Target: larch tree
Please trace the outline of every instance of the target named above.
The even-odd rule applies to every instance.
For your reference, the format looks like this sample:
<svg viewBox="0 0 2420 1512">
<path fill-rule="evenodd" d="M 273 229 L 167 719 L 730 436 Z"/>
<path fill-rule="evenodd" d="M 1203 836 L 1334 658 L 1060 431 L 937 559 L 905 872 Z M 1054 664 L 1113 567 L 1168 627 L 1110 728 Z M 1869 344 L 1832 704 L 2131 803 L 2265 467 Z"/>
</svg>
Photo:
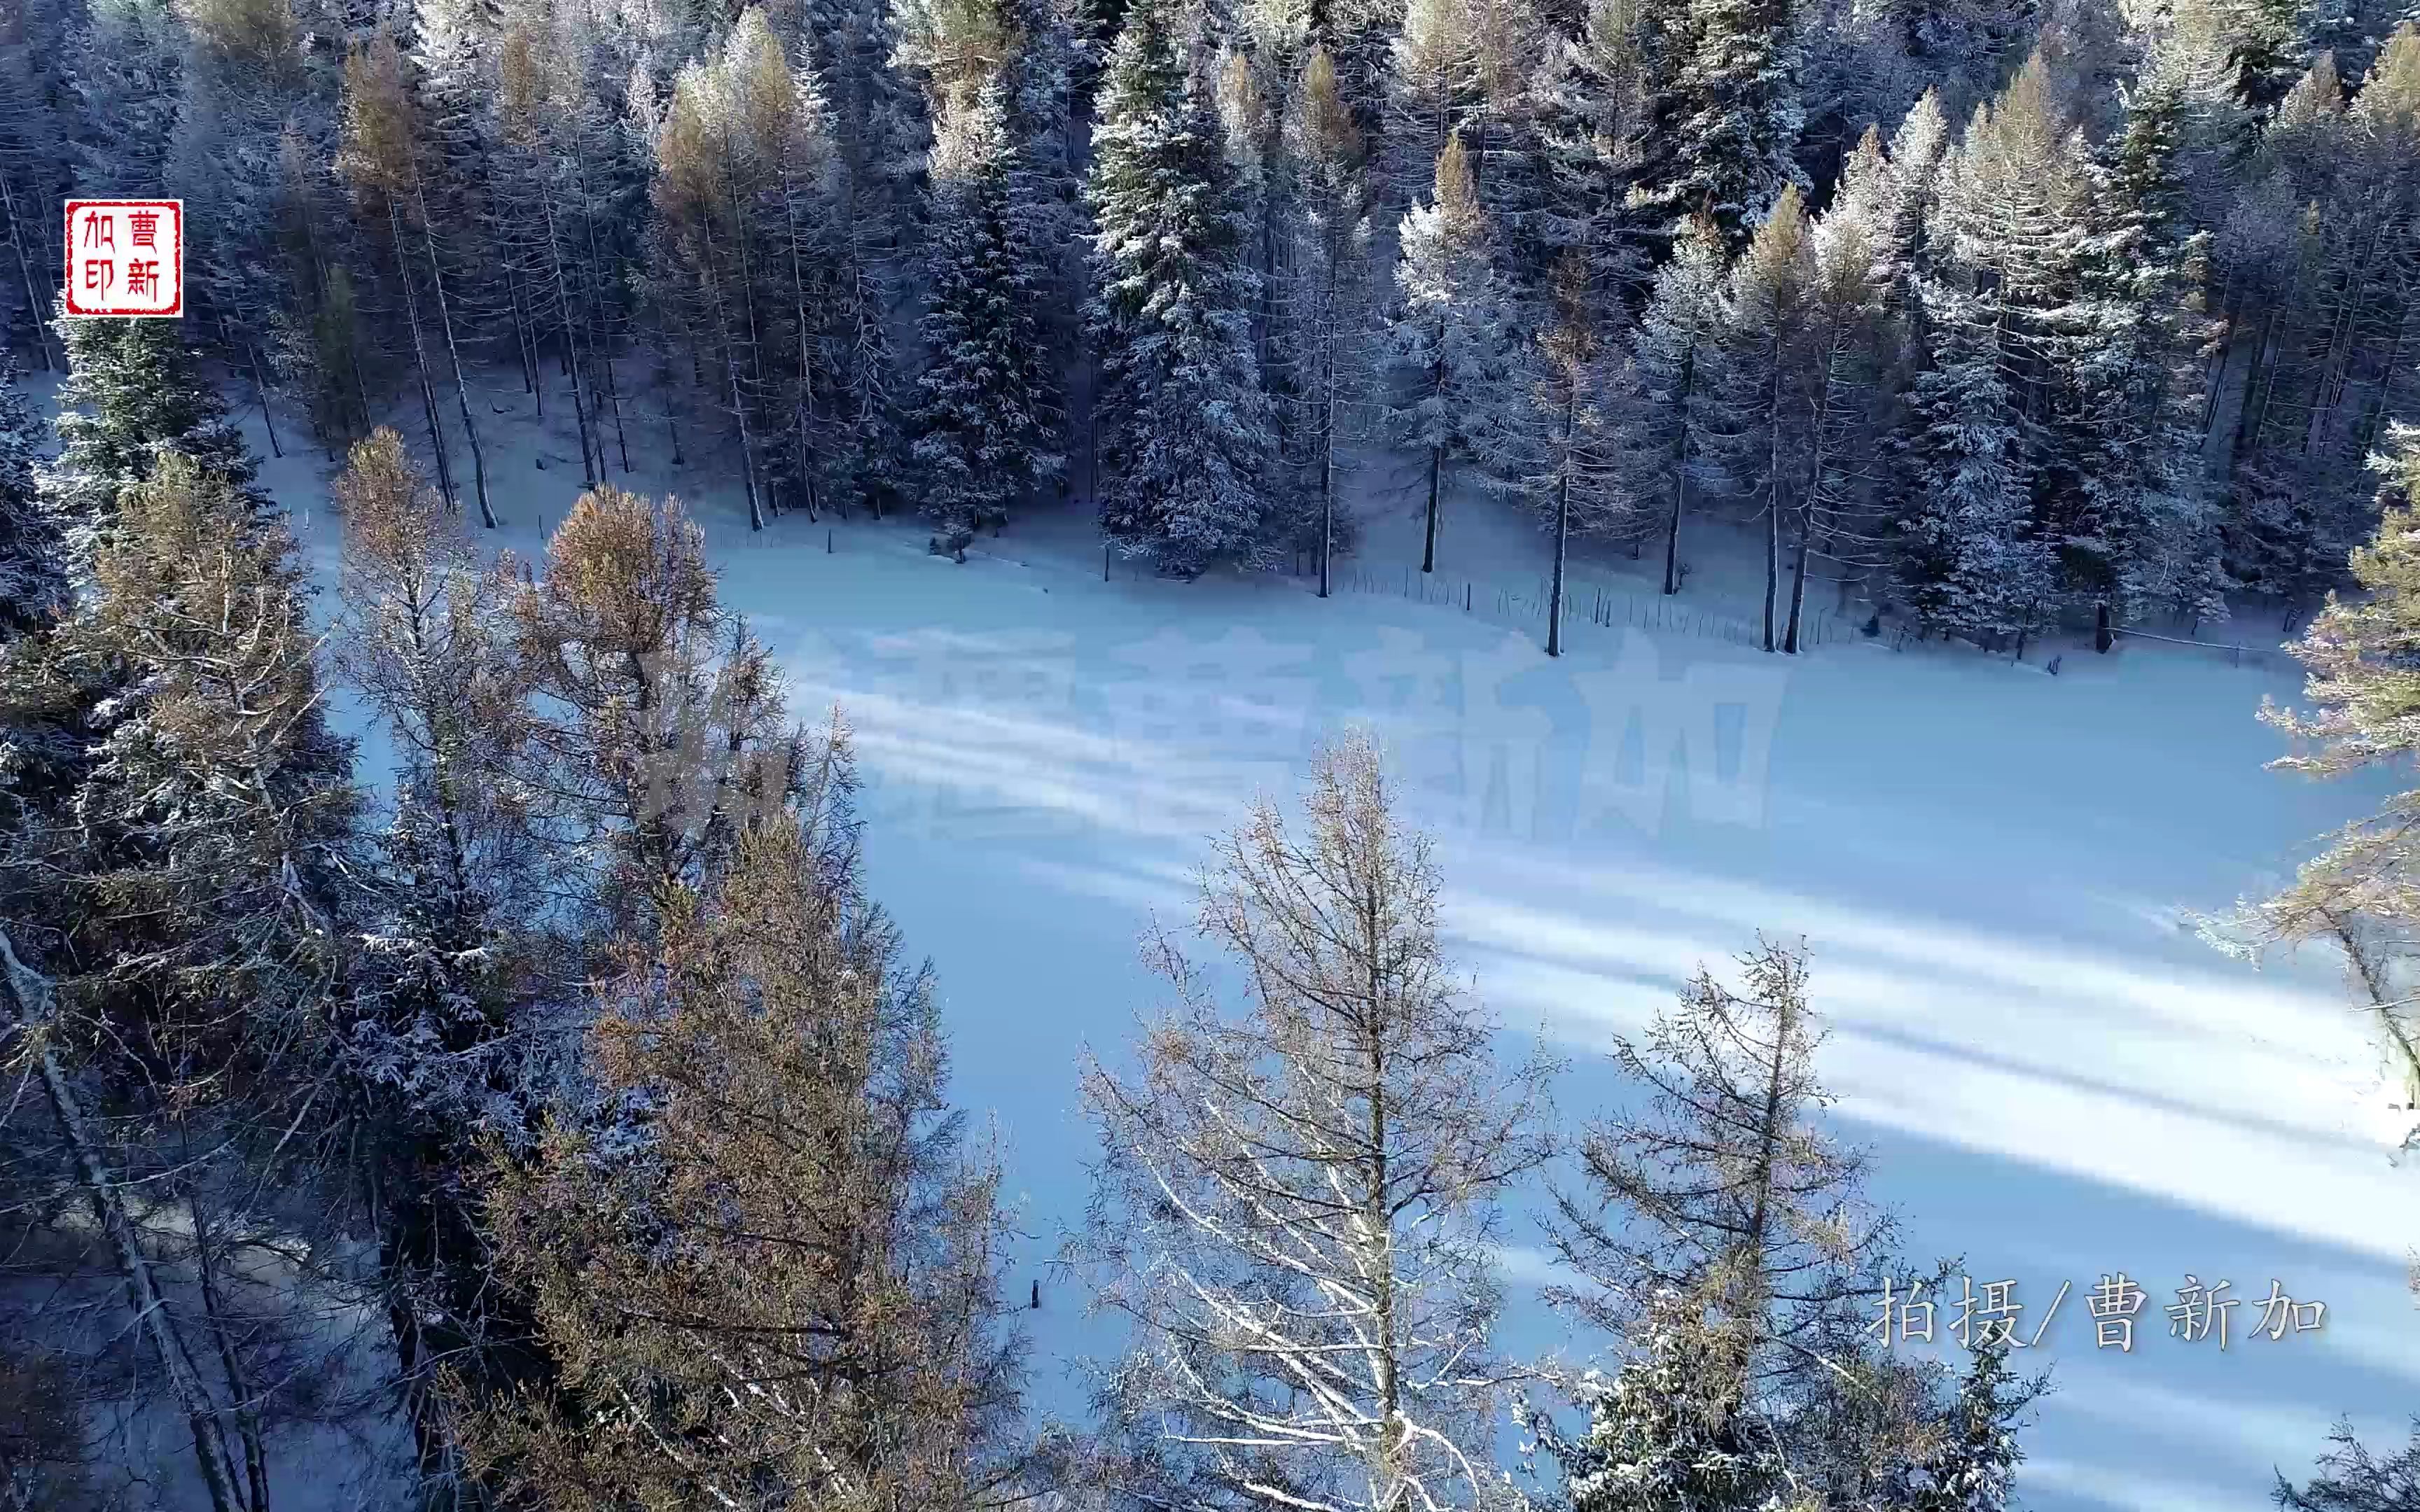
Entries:
<svg viewBox="0 0 2420 1512">
<path fill-rule="evenodd" d="M 1422 572 L 1435 571 L 1442 497 L 1450 471 L 1467 463 L 1483 480 L 1498 476 L 1510 466 L 1520 389 L 1508 301 L 1498 281 L 1487 218 L 1479 204 L 1468 154 L 1456 136 L 1436 160 L 1431 200 L 1406 213 L 1400 231 L 1401 257 L 1394 275 L 1399 297 L 1391 319 L 1389 420 L 1400 439 L 1419 453 L 1423 468 L 1426 498 Z"/>
<path fill-rule="evenodd" d="M 662 887 L 677 883 L 708 889 L 749 818 L 781 806 L 798 779 L 797 754 L 769 653 L 721 605 L 700 532 L 675 499 L 655 501 L 607 486 L 582 495 L 549 542 L 545 561 L 511 595 L 516 679 L 545 701 L 528 732 L 534 820 L 562 863 L 562 883 L 605 935 L 644 935 Z"/>
<path fill-rule="evenodd" d="M 1879 1288 L 1875 1271 L 1886 1260 L 1891 1224 L 1863 1198 L 1863 1157 L 1836 1144 L 1816 1122 L 1829 1100 L 1813 1065 L 1823 1026 L 1808 997 L 1804 948 L 1765 939 L 1740 960 L 1745 971 L 1736 989 L 1702 969 L 1640 1040 L 1616 1039 L 1614 1062 L 1642 1095 L 1633 1109 L 1592 1124 L 1579 1143 L 1580 1186 L 1558 1192 L 1553 1230 L 1557 1251 L 1582 1281 L 1549 1293 L 1559 1304 L 1623 1338 L 1643 1323 L 1653 1332 L 1658 1296 L 1683 1298 L 1733 1334 L 1724 1348 L 1737 1352 L 1734 1410 L 1774 1412 L 1788 1382 L 1825 1373 L 1824 1344 L 1844 1315 L 1862 1315 Z"/>
<path fill-rule="evenodd" d="M 2371 544 L 2353 552 L 2350 568 L 2362 596 L 2330 599 L 2291 647 L 2306 670 L 2307 713 L 2264 703 L 2262 718 L 2297 741 L 2297 751 L 2272 764 L 2273 768 L 2325 780 L 2407 759 L 2420 743 L 2420 681 L 2412 671 L 2412 649 L 2420 640 L 2420 431 L 2397 426 L 2381 495 L 2381 519 Z M 2219 935 L 2220 943 L 2247 955 L 2320 941 L 2343 951 L 2356 992 L 2375 1014 L 2381 1034 L 2408 1088 L 2420 1090 L 2420 1030 L 2409 1022 L 2406 979 L 2420 922 L 2420 849 L 2413 839 L 2420 817 L 2420 790 L 2391 796 L 2378 811 L 2328 836 L 2319 854 L 2301 866 L 2293 885 L 2272 898 L 2246 904 Z"/>
<path fill-rule="evenodd" d="M 476 1467 L 524 1506 L 566 1509 L 698 1504 L 753 1512 L 807 1503 L 883 1512 L 970 1512 L 1013 1491 L 1017 1342 L 1001 1325 L 999 1272 L 1008 1233 L 996 1168 L 946 1103 L 947 1057 L 929 973 L 906 963 L 898 932 L 861 888 L 845 727 L 819 745 L 797 804 L 758 816 L 737 838 L 727 872 L 710 892 L 675 881 L 659 895 L 660 933 L 617 952 L 586 1038 L 596 1099 L 646 1110 L 631 1135 L 566 1119 L 526 1157 L 504 1165 L 486 1196 L 503 1280 L 532 1299 L 535 1336 L 560 1372 L 547 1389 L 461 1404 L 459 1421 Z"/>
<path fill-rule="evenodd" d="M 1833 206 L 1812 227 L 1813 271 L 1808 290 L 1808 446 L 1782 650 L 1794 654 L 1800 649 L 1809 571 L 1837 573 L 1844 609 L 1853 582 L 1885 564 L 1881 497 L 1885 472 L 1879 461 L 1890 435 L 1893 381 L 1900 360 L 1900 333 L 1890 319 L 1891 271 L 1886 259 L 1892 179 L 1876 132 L 1869 131 L 1846 166 Z"/>
<path fill-rule="evenodd" d="M 478 1217 L 473 1183 L 486 1160 L 475 1141 L 529 1113 L 518 1092 L 532 1015 L 555 949 L 541 926 L 548 885 L 533 828 L 528 750 L 532 722 L 504 609 L 511 586 L 482 563 L 456 516 L 412 466 L 396 431 L 382 426 L 355 447 L 334 492 L 344 524 L 335 665 L 380 720 L 395 755 L 394 797 L 375 851 L 344 1053 L 362 1097 L 376 1112 L 363 1144 L 384 1304 L 422 1473 L 434 1489 L 462 1473 L 436 1391 L 449 1374 L 462 1392 L 501 1390 L 510 1381 L 526 1320 L 491 1283 L 494 1257 Z"/>
<path fill-rule="evenodd" d="M 1759 523 L 1763 546 L 1762 646 L 1767 653 L 1779 650 L 1784 637 L 1782 590 L 1784 542 L 1803 539 L 1815 376 L 1813 288 L 1818 275 L 1808 223 L 1798 191 L 1786 187 L 1727 278 L 1711 401 L 1723 416 L 1714 427 L 1710 458 L 1720 471 L 1726 489 L 1746 506 L 1746 518 Z"/>
<path fill-rule="evenodd" d="M 1255 279 L 1244 257 L 1245 229 L 1236 180 L 1206 88 L 1190 83 L 1169 0 L 1143 0 L 1128 11 L 1102 91 L 1094 165 L 1085 193 L 1094 217 L 1095 291 L 1087 317 L 1101 366 L 1094 422 L 1104 533 L 1114 548 L 1173 576 L 1193 577 L 1219 561 L 1258 561 L 1270 548 L 1274 459 L 1273 420 L 1250 339 Z"/>
<path fill-rule="evenodd" d="M 337 167 L 373 215 L 382 212 L 413 339 L 426 415 L 443 484 L 449 471 L 420 311 L 419 265 L 426 265 L 438 332 L 444 342 L 461 422 L 473 464 L 473 489 L 485 526 L 498 524 L 487 491 L 484 452 L 471 408 L 437 226 L 430 215 L 423 160 L 429 149 L 419 106 L 412 94 L 404 55 L 391 36 L 381 30 L 365 45 L 355 48 L 346 64 L 344 151 Z"/>
<path fill-rule="evenodd" d="M 1130 1073 L 1087 1059 L 1082 1085 L 1104 1151 L 1083 1254 L 1098 1268 L 1097 1305 L 1131 1323 L 1135 1347 L 1106 1384 L 1114 1430 L 1137 1436 L 1202 1504 L 1382 1509 L 1509 1506 L 1516 1498 L 1492 1458 L 1497 1399 L 1512 1372 L 1490 1350 L 1498 1204 L 1548 1153 L 1539 1124 L 1550 1066 L 1534 1058 L 1508 1072 L 1496 1059 L 1492 1020 L 1457 982 L 1437 944 L 1437 875 L 1426 840 L 1404 828 L 1374 748 L 1356 740 L 1318 758 L 1300 830 L 1266 803 L 1217 850 L 1216 868 L 1202 879 L 1198 931 L 1230 960 L 1249 999 L 1231 1011 L 1175 941 L 1156 933 L 1147 952 L 1178 993 L 1174 1006 L 1147 1024 Z"/>
<path fill-rule="evenodd" d="M 67 1148 L 61 1174 L 108 1246 L 152 1381 L 186 1426 L 215 1512 L 266 1512 L 268 1444 L 282 1423 L 312 1411 L 308 1382 L 345 1351 L 309 1316 L 332 1302 L 318 1268 L 288 1248 L 305 1209 L 345 1188 L 344 1140 L 329 1032 L 342 983 L 346 878 L 355 865 L 349 750 L 323 720 L 304 575 L 283 528 L 264 521 L 240 488 L 171 452 L 117 497 L 115 521 L 92 542 L 85 586 L 50 633 L 14 642 L 0 659 L 0 729 L 10 732 L 13 811 L 0 853 L 0 911 L 11 935 L 9 1057 L 34 1074 Z"/>
</svg>

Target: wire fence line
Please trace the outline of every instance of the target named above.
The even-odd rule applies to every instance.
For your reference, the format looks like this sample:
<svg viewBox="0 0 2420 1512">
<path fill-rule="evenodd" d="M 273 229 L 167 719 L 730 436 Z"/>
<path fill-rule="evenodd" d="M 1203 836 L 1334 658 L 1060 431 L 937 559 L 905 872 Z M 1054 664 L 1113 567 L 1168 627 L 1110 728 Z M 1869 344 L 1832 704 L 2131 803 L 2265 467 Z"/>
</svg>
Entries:
<svg viewBox="0 0 2420 1512">
<path fill-rule="evenodd" d="M 1564 632 L 1588 626 L 1691 636 L 1759 650 L 1764 645 L 1761 623 L 1719 612 L 1672 597 L 1566 573 L 1564 602 Z M 1544 626 L 1551 601 L 1551 581 L 1542 577 L 1514 582 L 1451 577 L 1405 567 L 1389 570 L 1345 562 L 1330 567 L 1330 590 L 1398 597 L 1495 621 Z M 1802 609 L 1799 641 L 1802 652 L 1848 639 L 1856 633 L 1854 618 L 1825 608 Z"/>
</svg>

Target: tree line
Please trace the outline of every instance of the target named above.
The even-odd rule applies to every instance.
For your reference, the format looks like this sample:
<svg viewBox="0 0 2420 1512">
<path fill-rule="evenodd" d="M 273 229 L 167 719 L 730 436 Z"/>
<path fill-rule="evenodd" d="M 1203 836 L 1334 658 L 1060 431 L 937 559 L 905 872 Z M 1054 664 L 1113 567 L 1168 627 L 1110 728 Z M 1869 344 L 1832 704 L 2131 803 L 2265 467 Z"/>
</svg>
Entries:
<svg viewBox="0 0 2420 1512">
<path fill-rule="evenodd" d="M 2376 518 L 2365 461 L 2410 403 L 2420 140 L 2420 41 L 2375 6 L 2188 0 L 2139 14 L 2084 0 L 1951 0 L 1875 8 L 1821 0 L 866 0 L 579 7 L 549 1 L 21 0 L 0 21 L 0 194 L 20 287 L 14 339 L 30 365 L 57 362 L 45 247 L 61 195 L 180 193 L 194 199 L 194 327 L 240 385 L 294 400 L 333 455 L 407 394 L 441 494 L 492 517 L 493 383 L 571 409 L 591 486 L 641 454 L 729 444 L 753 525 L 789 512 L 921 510 L 945 553 L 1062 491 L 1094 500 L 1110 546 L 1173 576 L 1350 549 L 1355 521 L 1339 494 L 1356 471 L 1419 499 L 1432 568 L 1449 513 L 1498 495 L 1551 530 L 1649 557 L 1676 594 L 1707 531 L 1745 529 L 1762 548 L 1764 642 L 1794 650 L 1808 592 L 1861 594 L 1922 630 L 2003 645 L 2074 620 L 2209 622 L 2249 593 L 2293 621 L 2314 609 Z"/>
</svg>

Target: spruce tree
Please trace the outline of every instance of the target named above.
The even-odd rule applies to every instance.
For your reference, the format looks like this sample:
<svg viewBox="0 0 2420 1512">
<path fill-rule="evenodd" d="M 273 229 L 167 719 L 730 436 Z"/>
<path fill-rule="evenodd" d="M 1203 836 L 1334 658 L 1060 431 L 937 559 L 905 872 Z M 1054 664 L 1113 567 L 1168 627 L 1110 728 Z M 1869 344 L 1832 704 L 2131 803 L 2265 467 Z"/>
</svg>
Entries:
<svg viewBox="0 0 2420 1512">
<path fill-rule="evenodd" d="M 1688 0 L 1683 48 L 1662 127 L 1670 133 L 1657 173 L 1645 188 L 1650 201 L 1669 215 L 1709 214 L 1723 233 L 1728 249 L 1739 250 L 1788 184 L 1807 185 L 1794 156 L 1802 123 L 1795 20 L 1789 0 Z"/>
<path fill-rule="evenodd" d="M 1399 301 L 1391 321 L 1392 393 L 1388 415 L 1399 437 L 1420 455 L 1424 469 L 1426 505 L 1422 572 L 1435 571 L 1442 496 L 1450 470 L 1467 463 L 1482 480 L 1502 482 L 1512 465 L 1521 391 L 1510 312 L 1493 260 L 1489 224 L 1479 204 L 1468 153 L 1457 135 L 1436 159 L 1431 202 L 1414 207 L 1402 223 L 1396 281 Z"/>
<path fill-rule="evenodd" d="M 1542 1447 L 1558 1463 L 1574 1512 L 1745 1512 L 1764 1506 L 1787 1479 L 1787 1468 L 1763 1426 L 1745 1412 L 1747 1356 L 1742 1328 L 1707 1308 L 1703 1296 L 1670 1290 L 1657 1293 L 1633 1331 L 1630 1351 L 1610 1379 L 1591 1372 L 1573 1394 L 1589 1417 L 1584 1433 L 1567 1438 L 1543 1418 L 1531 1422 Z"/>
<path fill-rule="evenodd" d="M 1261 387 L 1249 332 L 1255 279 L 1244 262 L 1244 227 L 1235 177 L 1205 92 L 1188 82 L 1170 0 L 1147 0 L 1130 9 L 1104 83 L 1088 198 L 1094 221 L 1095 293 L 1088 315 L 1102 376 L 1095 411 L 1104 532 L 1115 548 L 1169 574 L 1191 578 L 1218 561 L 1260 561 L 1271 543 L 1273 442 L 1270 406 Z"/>
<path fill-rule="evenodd" d="M 1008 134 L 1003 85 L 994 77 L 957 101 L 941 125 L 934 154 L 935 208 L 928 237 L 928 304 L 923 326 L 929 355 L 913 420 L 913 456 L 923 477 L 923 510 L 938 523 L 939 548 L 959 555 L 975 529 L 1004 524 L 1011 507 L 1058 473 L 1063 462 L 1055 447 L 1059 407 L 1049 343 L 1043 328 L 1049 279 L 1032 206 L 1019 203 L 1016 148 Z"/>
<path fill-rule="evenodd" d="M 179 321 L 90 318 L 60 322 L 70 372 L 59 394 L 58 455 L 36 469 L 43 507 L 67 542 L 72 570 L 81 578 L 88 569 L 103 535 L 112 528 L 125 490 L 150 478 L 163 454 L 182 455 L 202 472 L 234 489 L 256 517 L 265 517 L 269 500 L 252 486 L 257 468 L 216 389 L 202 378 Z"/>
<path fill-rule="evenodd" d="M 1913 433 L 1903 454 L 1903 503 L 1892 525 L 1897 562 L 1895 592 L 1927 631 L 1963 634 L 1993 644 L 2030 628 L 2052 587 L 2050 555 L 2032 530 L 2021 419 L 2002 373 L 2004 360 L 1999 330 L 1971 298 L 1938 293 L 1929 305 L 1934 346 L 1931 366 L 1916 378 L 1909 408 Z"/>
</svg>

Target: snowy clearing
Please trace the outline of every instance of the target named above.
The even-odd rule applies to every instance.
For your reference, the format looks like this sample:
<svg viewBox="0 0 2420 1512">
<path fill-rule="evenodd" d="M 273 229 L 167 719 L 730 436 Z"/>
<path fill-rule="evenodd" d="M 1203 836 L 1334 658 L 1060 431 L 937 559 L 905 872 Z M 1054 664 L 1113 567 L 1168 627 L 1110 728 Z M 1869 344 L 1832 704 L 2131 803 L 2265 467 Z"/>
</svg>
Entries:
<svg viewBox="0 0 2420 1512">
<path fill-rule="evenodd" d="M 1078 1047 L 1114 1051 L 1155 990 L 1133 948 L 1151 915 L 1181 919 L 1204 839 L 1258 791 L 1286 792 L 1319 731 L 1361 719 L 1385 735 L 1440 843 L 1455 950 L 1512 1034 L 1543 1034 L 1572 1060 L 1560 1105 L 1576 1121 L 1620 1094 L 1603 1057 L 1608 1034 L 1638 1026 L 1699 962 L 1721 964 L 1761 931 L 1807 937 L 1832 1038 L 1820 1057 L 1845 1133 L 1873 1150 L 1878 1195 L 1902 1214 L 1912 1261 L 1952 1257 L 1973 1281 L 2015 1279 L 2026 1338 L 2071 1283 L 2030 1361 L 2054 1372 L 2020 1489 L 2037 1508 L 2247 1509 L 2267 1504 L 2274 1469 L 2301 1475 L 2337 1417 L 2391 1438 L 2420 1388 L 2420 1328 L 2404 1273 L 2420 1234 L 2412 1175 L 2387 1153 L 2403 1132 L 2363 1026 L 2325 961 L 2256 973 L 2201 944 L 2189 919 L 2276 882 L 2317 834 L 2354 814 L 2375 791 L 2311 787 L 2261 770 L 2280 748 L 2254 710 L 2300 687 L 2284 658 L 2131 641 L 2110 656 L 2047 647 L 2023 664 L 1931 646 L 1896 652 L 1839 625 L 1811 656 L 1790 661 L 1734 646 L 1719 628 L 1754 611 L 1714 545 L 1678 629 L 1590 624 L 1590 590 L 1575 590 L 1569 655 L 1550 663 L 1517 595 L 1535 593 L 1545 547 L 1523 523 L 1467 503 L 1449 516 L 1439 579 L 1476 583 L 1470 612 L 1389 592 L 1418 547 L 1416 516 L 1377 507 L 1350 590 L 1320 602 L 1307 579 L 1158 582 L 1104 566 L 1080 508 L 980 539 L 963 567 L 927 554 L 917 523 L 783 519 L 752 537 L 729 485 L 694 468 L 674 474 L 653 450 L 627 486 L 679 493 L 702 520 L 730 603 L 783 656 L 800 713 L 839 700 L 861 739 L 874 887 L 940 974 L 963 1106 L 996 1122 L 1030 1241 L 1009 1291 L 1042 1279 L 1033 1395 L 1047 1412 L 1083 1411 L 1070 1359 L 1107 1343 L 1048 1257 L 1082 1206 L 1090 1138 L 1074 1106 Z M 504 548 L 533 554 L 578 493 L 576 442 L 523 425 L 492 447 Z M 1565 1336 L 1529 1294 L 1549 1270 L 1535 1230 L 1516 1221 L 1506 1252 L 1509 1349 L 1543 1353 Z M 335 552 L 323 457 L 293 455 L 264 469 L 323 567 Z M 2167 1311 L 2189 1273 L 2239 1298 L 2228 1349 L 2170 1337 Z M 2142 1287 L 2132 1351 L 2096 1348 L 2086 1294 L 2119 1272 Z M 2327 1304 L 2319 1332 L 2253 1337 L 2273 1278 L 2292 1298 Z M 1589 572 L 1653 611 L 1652 585 L 1615 561 Z M 2218 640 L 2273 645 L 2274 622 L 2220 626 Z M 1956 1281 L 1936 1313 L 1936 1343 L 1947 1344 Z"/>
</svg>

